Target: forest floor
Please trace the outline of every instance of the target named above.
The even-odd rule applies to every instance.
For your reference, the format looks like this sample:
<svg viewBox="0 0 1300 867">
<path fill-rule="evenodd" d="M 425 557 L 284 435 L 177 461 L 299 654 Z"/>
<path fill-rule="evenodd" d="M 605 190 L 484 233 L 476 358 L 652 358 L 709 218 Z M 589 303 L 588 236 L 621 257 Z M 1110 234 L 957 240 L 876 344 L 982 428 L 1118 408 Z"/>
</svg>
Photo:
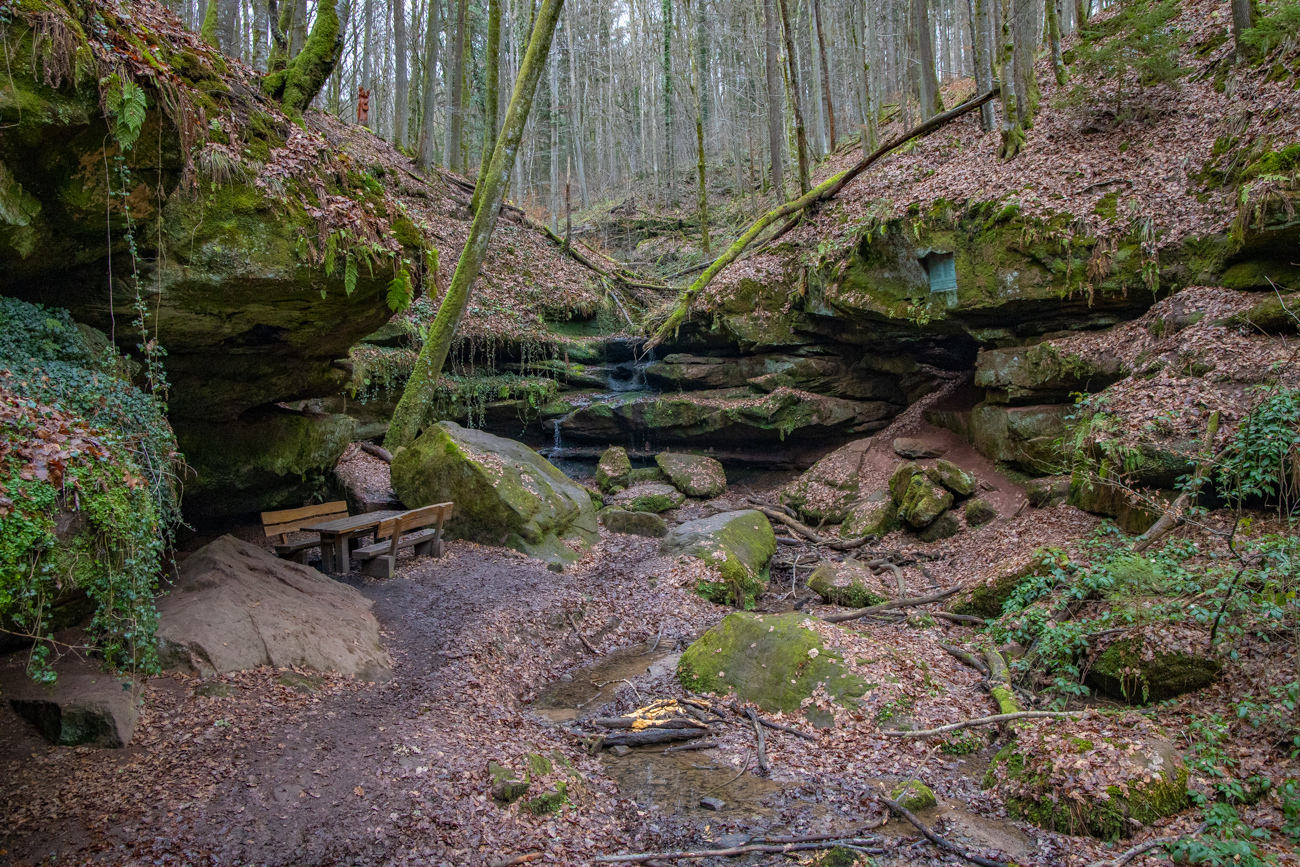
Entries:
<svg viewBox="0 0 1300 867">
<path fill-rule="evenodd" d="M 769 776 L 758 773 L 753 730 L 739 714 L 716 726 L 717 749 L 666 755 L 653 748 L 592 756 L 577 733 L 583 717 L 623 713 L 658 698 L 685 697 L 674 671 L 681 650 L 729 611 L 693 595 L 699 567 L 659 557 L 657 540 L 608 533 L 579 563 L 560 574 L 509 550 L 455 541 L 443 559 L 403 559 L 392 581 L 347 576 L 373 603 L 396 667 L 387 683 L 360 683 L 317 673 L 264 669 L 203 681 L 177 674 L 146 680 L 140 721 L 133 744 L 119 752 L 48 746 L 6 708 L 0 709 L 0 814 L 0 864 L 497 864 L 535 853 L 537 863 L 582 864 L 601 854 L 707 848 L 758 836 L 845 832 L 880 823 L 888 815 L 876 796 L 913 777 L 926 781 L 940 799 L 922 818 L 960 845 L 1020 864 L 1085 865 L 1123 849 L 1010 821 L 998 796 L 980 786 L 997 741 L 966 755 L 945 755 L 927 742 L 883 735 L 891 718 L 922 726 L 987 715 L 995 710 L 977 675 L 944 652 L 937 642 L 960 643 L 970 630 L 941 622 L 827 624 L 813 619 L 836 609 L 808 604 L 809 624 L 836 644 L 855 673 L 876 684 L 856 710 L 815 701 L 835 727 L 815 731 L 802 715 L 768 715 L 818 736 L 815 741 L 768 731 Z M 903 570 L 912 589 L 967 583 L 1039 545 L 1070 545 L 1094 532 L 1099 520 L 1069 507 L 1009 512 L 1022 493 L 999 477 L 991 479 L 1006 495 L 1004 517 L 946 542 L 925 545 L 892 536 L 881 545 L 925 556 L 928 577 L 916 565 Z M 488 761 L 523 770 L 530 754 L 549 757 L 549 772 L 534 776 L 530 797 L 566 782 L 569 802 L 559 813 L 537 816 L 491 799 Z M 951 862 L 904 822 L 875 828 L 880 865 Z M 1209 690 L 1160 708 L 1161 722 L 1177 733 L 1191 717 L 1230 701 L 1238 675 Z M 785 480 L 774 474 L 750 479 L 713 502 L 684 505 L 677 520 L 744 506 L 743 500 Z M 775 570 L 760 611 L 789 611 L 807 591 L 787 567 Z M 1192 831 L 1200 815 L 1192 809 L 1141 831 L 1134 840 Z M 782 854 L 692 863 L 794 864 Z M 884 434 L 928 432 L 911 412 Z M 1243 740 L 1241 754 L 1267 759 L 1267 750 Z M 699 806 L 705 794 L 727 802 L 719 813 Z M 1268 825 L 1270 807 L 1263 805 L 1244 814 Z M 1132 864 L 1160 864 L 1164 858 L 1141 856 Z"/>
</svg>

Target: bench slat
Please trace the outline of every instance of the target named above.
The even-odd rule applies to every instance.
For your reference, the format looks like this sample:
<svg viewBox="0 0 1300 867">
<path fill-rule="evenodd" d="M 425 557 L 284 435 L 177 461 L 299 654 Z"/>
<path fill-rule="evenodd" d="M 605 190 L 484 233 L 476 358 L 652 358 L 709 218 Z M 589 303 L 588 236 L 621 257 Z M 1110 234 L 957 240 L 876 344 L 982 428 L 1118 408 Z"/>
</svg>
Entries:
<svg viewBox="0 0 1300 867">
<path fill-rule="evenodd" d="M 336 501 L 292 509 L 260 513 L 266 537 L 294 531 L 303 523 L 315 523 L 330 518 L 347 516 L 347 501 Z"/>
<path fill-rule="evenodd" d="M 368 560 L 380 555 L 387 554 L 393 549 L 390 541 L 385 541 L 358 548 L 352 552 L 352 557 L 363 560 Z M 434 529 L 426 529 L 403 537 L 399 542 L 397 548 L 400 550 L 414 546 L 437 535 L 438 531 Z"/>
<path fill-rule="evenodd" d="M 449 518 L 452 514 L 453 504 L 448 502 L 415 509 L 381 522 L 377 531 L 377 538 L 391 538 L 395 533 L 399 534 L 409 529 L 425 527 L 436 522 L 440 524 Z"/>
</svg>

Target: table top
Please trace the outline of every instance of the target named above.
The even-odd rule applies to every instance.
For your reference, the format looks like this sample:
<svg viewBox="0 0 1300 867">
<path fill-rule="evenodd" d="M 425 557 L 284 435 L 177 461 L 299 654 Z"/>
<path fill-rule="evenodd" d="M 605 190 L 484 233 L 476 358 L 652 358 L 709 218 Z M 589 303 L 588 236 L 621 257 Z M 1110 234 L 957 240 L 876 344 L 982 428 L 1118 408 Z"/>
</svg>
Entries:
<svg viewBox="0 0 1300 867">
<path fill-rule="evenodd" d="M 378 511 L 340 518 L 309 525 L 305 525 L 301 528 L 306 531 L 312 531 L 324 534 L 340 534 L 375 528 L 384 520 L 402 514 L 402 511 Z"/>
</svg>

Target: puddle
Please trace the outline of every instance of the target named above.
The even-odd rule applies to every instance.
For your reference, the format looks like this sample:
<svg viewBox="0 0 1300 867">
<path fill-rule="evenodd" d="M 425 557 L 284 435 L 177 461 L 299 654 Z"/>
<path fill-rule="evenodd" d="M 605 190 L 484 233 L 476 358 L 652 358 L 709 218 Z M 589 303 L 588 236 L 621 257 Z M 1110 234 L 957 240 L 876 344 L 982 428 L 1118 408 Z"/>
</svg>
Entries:
<svg viewBox="0 0 1300 867">
<path fill-rule="evenodd" d="M 607 773 L 616 781 L 621 795 L 632 799 L 642 808 L 654 808 L 667 813 L 717 816 L 720 820 L 771 816 L 773 811 L 762 803 L 768 796 L 782 787 L 780 783 L 759 778 L 749 772 L 737 777 L 738 769 L 726 763 L 716 750 L 702 750 L 679 753 L 664 754 L 655 748 L 643 748 L 620 757 L 607 751 L 600 754 Z M 715 812 L 700 806 L 699 801 L 706 796 L 726 802 L 722 810 Z"/>
<path fill-rule="evenodd" d="M 651 654 L 652 642 L 612 651 L 603 661 L 570 672 L 571 681 L 557 681 L 546 688 L 533 703 L 533 710 L 541 716 L 554 722 L 567 722 L 590 715 L 613 699 L 615 692 L 628 681 L 647 674 L 654 676 L 673 671 L 681 654 L 660 647 Z"/>
</svg>

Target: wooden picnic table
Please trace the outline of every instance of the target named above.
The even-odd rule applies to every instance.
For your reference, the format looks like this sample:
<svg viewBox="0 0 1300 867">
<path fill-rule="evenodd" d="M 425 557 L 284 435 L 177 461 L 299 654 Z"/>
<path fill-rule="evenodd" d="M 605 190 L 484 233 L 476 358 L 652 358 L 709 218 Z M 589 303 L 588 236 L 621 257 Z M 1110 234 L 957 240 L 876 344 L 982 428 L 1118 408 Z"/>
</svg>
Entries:
<svg viewBox="0 0 1300 867">
<path fill-rule="evenodd" d="M 319 533 L 322 561 L 321 570 L 326 573 L 342 573 L 348 571 L 350 554 L 348 543 L 352 540 L 373 534 L 384 520 L 403 514 L 399 511 L 377 511 L 303 526 L 303 530 Z"/>
</svg>

